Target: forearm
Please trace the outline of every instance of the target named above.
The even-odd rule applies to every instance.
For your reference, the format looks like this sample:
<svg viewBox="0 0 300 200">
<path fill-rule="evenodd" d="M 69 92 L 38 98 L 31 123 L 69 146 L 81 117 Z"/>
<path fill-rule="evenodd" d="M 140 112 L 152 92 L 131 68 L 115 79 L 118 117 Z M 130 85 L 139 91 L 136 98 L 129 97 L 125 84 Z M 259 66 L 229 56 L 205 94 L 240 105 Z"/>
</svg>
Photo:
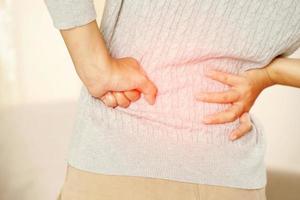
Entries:
<svg viewBox="0 0 300 200">
<path fill-rule="evenodd" d="M 267 67 L 266 68 L 266 72 L 268 73 L 269 77 L 273 83 L 274 84 L 278 84 L 296 87 L 300 88 L 300 59 L 291 58 L 279 57 L 278 57 Z"/>
<path fill-rule="evenodd" d="M 62 36 L 64 40 L 77 72 L 82 80 L 83 81 L 87 81 L 87 76 L 91 74 L 86 74 L 86 68 L 92 69 L 91 66 L 95 66 L 99 69 L 105 71 L 109 66 L 111 59 L 111 57 L 106 47 L 105 42 L 97 25 L 96 20 L 83 26 L 82 26 L 66 30 L 60 30 Z"/>
</svg>

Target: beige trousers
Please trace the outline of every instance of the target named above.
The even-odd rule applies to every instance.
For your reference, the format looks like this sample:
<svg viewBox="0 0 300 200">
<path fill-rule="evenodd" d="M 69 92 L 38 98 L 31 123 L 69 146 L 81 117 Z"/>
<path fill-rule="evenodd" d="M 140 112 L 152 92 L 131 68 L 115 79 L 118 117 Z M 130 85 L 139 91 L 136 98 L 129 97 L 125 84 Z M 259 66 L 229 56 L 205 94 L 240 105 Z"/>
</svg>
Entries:
<svg viewBox="0 0 300 200">
<path fill-rule="evenodd" d="M 265 192 L 265 188 L 257 189 L 242 189 L 226 187 L 208 185 L 189 183 L 163 179 L 150 178 L 144 177 L 126 176 L 108 175 L 92 173 L 84 171 L 68 166 L 65 181 L 60 194 L 57 200 L 266 200 Z"/>
</svg>

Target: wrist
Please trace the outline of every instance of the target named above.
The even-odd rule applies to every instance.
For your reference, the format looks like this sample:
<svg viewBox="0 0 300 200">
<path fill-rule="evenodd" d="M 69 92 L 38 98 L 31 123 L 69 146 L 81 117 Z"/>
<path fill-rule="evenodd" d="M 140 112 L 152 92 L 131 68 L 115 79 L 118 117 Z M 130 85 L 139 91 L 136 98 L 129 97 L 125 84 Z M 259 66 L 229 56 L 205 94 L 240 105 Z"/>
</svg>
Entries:
<svg viewBox="0 0 300 200">
<path fill-rule="evenodd" d="M 262 68 L 261 70 L 263 74 L 263 78 L 264 82 L 263 80 L 264 84 L 264 88 L 266 88 L 272 86 L 276 84 L 272 78 L 271 79 L 270 71 L 268 67 L 264 67 L 266 68 Z"/>
<path fill-rule="evenodd" d="M 259 91 L 259 93 L 266 88 L 271 86 L 275 84 L 273 82 L 269 77 L 269 76 L 266 70 L 266 68 L 256 68 L 258 69 L 254 69 L 248 70 L 242 73 L 249 81 L 250 84 L 251 82 L 252 87 L 255 91 Z"/>
<path fill-rule="evenodd" d="M 82 45 L 85 47 L 78 47 L 83 49 L 81 49 L 75 52 L 75 50 L 71 53 L 70 54 L 75 67 L 76 69 L 85 68 L 91 66 L 97 66 L 97 68 L 101 70 L 105 70 L 110 66 L 112 62 L 112 58 L 108 51 L 104 48 L 102 47 L 100 42 L 96 40 L 94 44 L 91 43 L 86 45 Z"/>
<path fill-rule="evenodd" d="M 280 69 L 279 66 L 283 66 L 285 61 L 286 61 L 287 58 L 279 57 L 276 58 L 270 63 L 268 67 L 266 67 L 266 72 L 267 72 L 270 79 L 274 84 L 279 84 L 279 78 L 278 78 L 280 74 L 279 69 Z"/>
<path fill-rule="evenodd" d="M 75 68 L 77 73 L 81 80 L 85 85 L 85 86 L 89 88 L 93 88 L 97 85 L 102 85 L 102 87 L 106 87 L 110 79 L 112 72 L 111 74 L 112 68 L 112 59 L 106 59 L 108 60 L 103 60 L 96 62 L 87 62 L 81 65 L 75 65 Z M 97 61 L 97 59 L 94 60 Z"/>
<path fill-rule="evenodd" d="M 96 49 L 90 49 L 92 50 L 87 50 L 87 52 L 86 54 L 79 57 L 79 55 L 76 61 L 74 59 L 74 64 L 75 68 L 79 70 L 82 69 L 89 68 L 90 66 L 94 66 L 98 68 L 100 70 L 106 70 L 111 66 L 113 58 L 107 53 L 106 52 L 102 52 Z"/>
</svg>

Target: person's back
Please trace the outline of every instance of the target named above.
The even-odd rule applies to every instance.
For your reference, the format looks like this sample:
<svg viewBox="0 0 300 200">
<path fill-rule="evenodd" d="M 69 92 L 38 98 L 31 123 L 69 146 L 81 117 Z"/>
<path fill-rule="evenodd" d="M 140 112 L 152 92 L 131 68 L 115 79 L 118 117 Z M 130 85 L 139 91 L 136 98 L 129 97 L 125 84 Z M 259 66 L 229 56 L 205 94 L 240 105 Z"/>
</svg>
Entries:
<svg viewBox="0 0 300 200">
<path fill-rule="evenodd" d="M 69 162 L 72 166 L 92 172 L 160 178 L 196 183 L 251 189 L 264 187 L 266 183 L 266 172 L 264 163 L 265 145 L 263 125 L 251 114 L 254 126 L 250 133 L 235 142 L 229 141 L 228 136 L 239 124 L 239 120 L 230 123 L 207 125 L 200 121 L 204 116 L 225 110 L 230 106 L 226 104 L 208 103 L 196 101 L 193 95 L 200 91 L 225 91 L 228 86 L 204 76 L 204 72 L 213 69 L 238 74 L 249 69 L 262 68 L 278 55 L 289 55 L 300 46 L 300 5 L 295 0 L 279 1 L 263 1 L 259 0 L 249 1 L 230 1 L 226 0 L 216 1 L 207 0 L 163 1 L 107 0 L 100 28 L 112 57 L 134 57 L 140 62 L 149 77 L 159 87 L 155 105 L 150 105 L 143 99 L 133 103 L 127 108 L 108 108 L 100 101 L 92 97 L 84 86 L 82 88 L 79 111 L 70 151 Z"/>
<path fill-rule="evenodd" d="M 132 56 L 138 60 L 149 76 L 159 87 L 155 106 L 148 105 L 143 98 L 126 108 L 117 107 L 116 109 L 140 118 L 146 121 L 183 131 L 190 131 L 203 132 L 203 128 L 208 128 L 210 132 L 219 132 L 212 142 L 228 143 L 225 136 L 237 126 L 238 121 L 226 124 L 226 131 L 223 125 L 212 125 L 206 127 L 201 123 L 202 117 L 228 108 L 227 104 L 212 104 L 196 101 L 193 95 L 200 91 L 225 91 L 228 86 L 205 77 L 203 72 L 212 69 L 217 69 L 236 74 L 249 69 L 265 67 L 274 57 L 285 52 L 294 44 L 299 45 L 299 20 L 300 14 L 291 18 L 299 9 L 294 1 L 279 2 L 275 1 L 240 1 L 235 3 L 226 1 L 161 1 L 157 2 L 149 1 L 138 2 L 133 0 L 120 1 L 107 1 L 100 28 L 107 43 L 107 46 L 114 57 Z M 283 12 L 287 9 L 291 10 L 290 14 Z M 251 137 L 256 137 L 253 133 Z"/>
<path fill-rule="evenodd" d="M 239 1 L 235 3 L 231 1 L 142 1 L 126 0 L 124 1 L 107 1 L 100 27 L 109 50 L 114 57 L 132 56 L 140 62 L 150 78 L 159 87 L 155 105 L 148 105 L 143 98 L 126 108 L 108 108 L 101 102 L 89 96 L 87 90 L 83 88 L 82 112 L 87 112 L 84 119 L 80 113 L 80 119 L 75 127 L 77 131 L 73 141 L 70 162 L 75 166 L 93 171 L 122 174 L 145 175 L 153 177 L 162 177 L 194 182 L 248 188 L 262 188 L 266 182 L 264 161 L 265 145 L 263 127 L 252 115 L 254 127 L 249 134 L 234 142 L 228 140 L 228 134 L 238 127 L 239 120 L 224 124 L 206 125 L 201 122 L 203 116 L 227 109 L 228 104 L 215 104 L 196 101 L 193 96 L 197 91 L 226 91 L 227 86 L 203 76 L 203 72 L 211 68 L 233 73 L 265 66 L 276 56 L 285 52 L 299 39 L 300 29 L 300 7 L 296 1 Z M 79 137 L 91 137 L 78 143 Z"/>
</svg>

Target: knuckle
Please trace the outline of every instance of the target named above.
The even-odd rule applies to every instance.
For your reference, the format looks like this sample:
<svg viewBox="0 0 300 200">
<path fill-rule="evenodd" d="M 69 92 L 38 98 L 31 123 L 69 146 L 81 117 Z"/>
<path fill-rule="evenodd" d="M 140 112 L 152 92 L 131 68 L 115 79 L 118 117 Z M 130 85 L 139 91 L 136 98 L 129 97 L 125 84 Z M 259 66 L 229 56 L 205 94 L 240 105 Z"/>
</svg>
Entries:
<svg viewBox="0 0 300 200">
<path fill-rule="evenodd" d="M 110 107 L 114 107 L 115 105 L 110 101 L 105 101 L 105 104 Z"/>
<path fill-rule="evenodd" d="M 123 101 L 122 103 L 121 101 L 121 104 L 118 105 L 124 108 L 126 108 L 131 104 L 129 102 Z"/>
<path fill-rule="evenodd" d="M 114 92 L 114 95 L 116 99 L 118 105 L 121 107 L 127 108 L 129 106 L 130 102 L 126 97 L 125 94 L 124 94 L 120 92 Z"/>
<path fill-rule="evenodd" d="M 130 102 L 126 104 L 125 103 L 124 108 L 128 108 L 130 106 Z"/>
<path fill-rule="evenodd" d="M 108 106 L 112 107 L 116 107 L 118 104 L 115 100 L 110 97 L 108 97 L 106 101 Z"/>
</svg>

